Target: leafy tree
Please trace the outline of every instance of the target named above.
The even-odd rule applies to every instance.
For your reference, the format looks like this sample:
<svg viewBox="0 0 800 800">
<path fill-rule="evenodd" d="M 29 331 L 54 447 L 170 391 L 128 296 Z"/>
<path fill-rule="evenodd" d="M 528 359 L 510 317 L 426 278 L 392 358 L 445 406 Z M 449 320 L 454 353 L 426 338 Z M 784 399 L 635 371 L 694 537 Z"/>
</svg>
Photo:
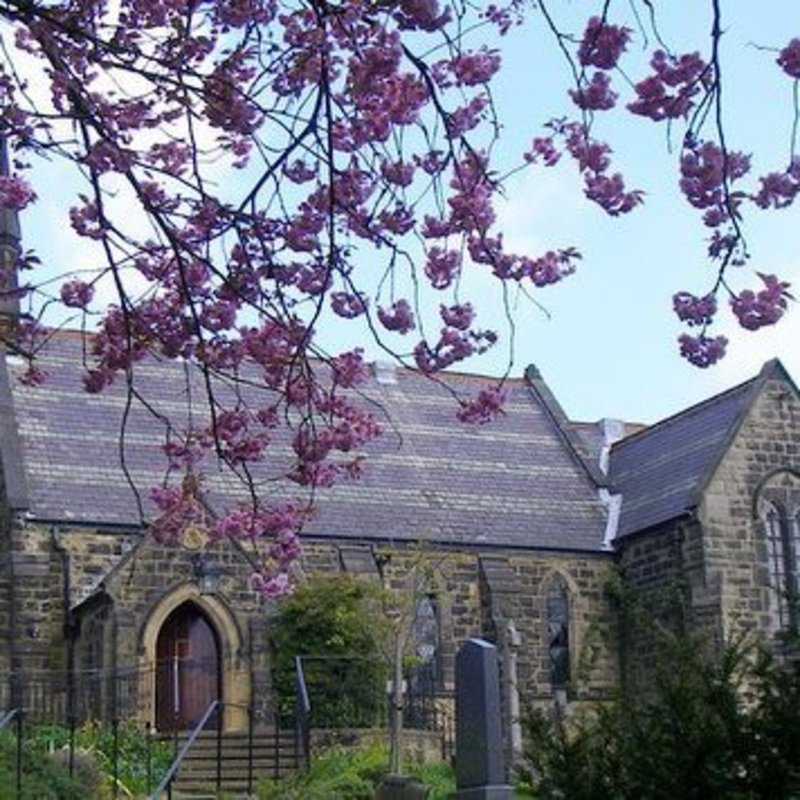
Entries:
<svg viewBox="0 0 800 800">
<path fill-rule="evenodd" d="M 303 656 L 305 678 L 311 697 L 314 727 L 342 727 L 375 724 L 385 719 L 386 707 L 385 683 L 387 672 L 381 657 L 381 642 L 385 636 L 385 630 L 373 607 L 379 587 L 346 575 L 316 577 L 300 585 L 292 595 L 281 601 L 280 609 L 271 629 L 273 649 L 273 677 L 283 713 L 292 714 L 295 701 L 295 656 Z"/>
<path fill-rule="evenodd" d="M 565 719 L 537 710 L 526 717 L 528 778 L 541 798 L 637 800 L 665 800 L 675 798 L 714 800 L 785 800 L 800 796 L 800 671 L 783 668 L 765 651 L 740 641 L 729 644 L 719 658 L 709 658 L 701 642 L 689 636 L 667 636 L 653 655 L 654 675 L 651 694 L 636 702 L 624 697 Z"/>
<path fill-rule="evenodd" d="M 14 213 L 37 199 L 25 172 L 36 157 L 56 159 L 82 177 L 84 188 L 68 211 L 69 224 L 87 243 L 82 261 L 56 278 L 20 247 L 7 212 L 2 246 L 3 308 L 13 319 L 3 338 L 31 364 L 22 379 L 36 385 L 47 378 L 35 362 L 58 304 L 98 329 L 87 346 L 85 386 L 92 394 L 116 387 L 127 396 L 127 411 L 151 415 L 164 434 L 166 476 L 184 473 L 184 481 L 157 488 L 140 512 L 163 540 L 180 540 L 189 530 L 261 543 L 254 586 L 271 598 L 284 593 L 313 490 L 360 474 L 360 448 L 381 433 L 377 416 L 351 393 L 368 375 L 360 347 L 332 356 L 319 342 L 316 328 L 332 314 L 338 325 L 351 321 L 393 357 L 431 376 L 496 344 L 498 333 L 478 326 L 476 306 L 456 291 L 465 270 L 481 270 L 495 277 L 503 291 L 535 292 L 574 273 L 580 253 L 563 243 L 541 253 L 509 253 L 496 223 L 495 200 L 516 171 L 551 168 L 563 156 L 575 162 L 587 198 L 612 217 L 633 212 L 645 197 L 611 166 L 611 147 L 596 136 L 597 121 L 615 110 L 651 120 L 680 143 L 680 189 L 710 232 L 714 279 L 698 293 L 677 292 L 674 310 L 697 334 L 680 336 L 680 352 L 693 363 L 705 367 L 723 356 L 726 341 L 709 330 L 722 296 L 746 330 L 777 323 L 787 307 L 788 283 L 773 275 L 759 275 L 751 289 L 729 272 L 748 258 L 743 229 L 746 212 L 789 207 L 800 192 L 800 165 L 791 140 L 789 162 L 751 181 L 751 158 L 729 146 L 722 98 L 749 87 L 725 84 L 723 0 L 707 0 L 711 21 L 704 52 L 665 42 L 658 27 L 659 5 L 651 0 L 588 3 L 580 30 L 562 30 L 556 0 L 511 0 L 490 4 L 410 0 L 1 0 L 0 19 L 13 34 L 0 50 L 0 131 L 10 151 L 0 183 L 0 207 Z M 502 124 L 490 88 L 502 64 L 501 38 L 517 24 L 542 25 L 564 58 L 567 115 L 561 107 L 544 113 L 526 152 L 500 158 Z M 144 358 L 183 359 L 198 386 L 188 414 L 177 414 L 140 390 L 139 376 Z M 788 108 L 800 77 L 800 40 L 789 33 L 775 54 L 764 53 L 765 72 L 784 88 Z M 250 491 L 248 504 L 210 508 L 200 478 L 217 461 Z M 458 415 L 467 423 L 486 423 L 501 413 L 506 394 L 501 383 L 472 397 L 457 395 Z M 260 492 L 263 482 L 283 476 L 299 487 L 291 500 Z M 628 63 L 635 45 L 651 56 L 644 70 Z M 271 457 L 281 439 L 291 441 L 292 455 Z M 100 301 L 101 286 L 113 287 L 114 303 Z"/>
</svg>

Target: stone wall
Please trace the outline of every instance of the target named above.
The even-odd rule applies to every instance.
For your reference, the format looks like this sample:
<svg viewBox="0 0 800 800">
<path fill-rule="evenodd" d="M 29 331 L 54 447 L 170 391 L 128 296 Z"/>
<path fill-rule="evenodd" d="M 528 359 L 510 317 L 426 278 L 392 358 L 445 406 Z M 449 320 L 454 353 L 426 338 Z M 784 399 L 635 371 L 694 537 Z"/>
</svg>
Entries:
<svg viewBox="0 0 800 800">
<path fill-rule="evenodd" d="M 719 625 L 728 634 L 741 629 L 765 632 L 768 636 L 775 632 L 775 598 L 769 584 L 765 528 L 758 516 L 758 496 L 788 481 L 790 492 L 800 473 L 800 402 L 788 380 L 775 376 L 765 383 L 707 488 L 699 507 L 699 516 L 705 532 L 704 541 L 707 581 L 718 584 L 720 597 Z"/>
<path fill-rule="evenodd" d="M 441 642 L 441 664 L 446 689 L 453 686 L 455 652 L 466 639 L 479 636 L 498 642 L 498 631 L 505 621 L 513 620 L 522 639 L 519 651 L 519 687 L 524 700 L 532 702 L 553 697 L 545 606 L 547 586 L 555 574 L 562 574 L 570 588 L 570 639 L 571 689 L 573 699 L 605 697 L 618 682 L 615 614 L 606 592 L 606 585 L 613 572 L 613 561 L 610 555 L 530 553 L 498 549 L 490 551 L 444 549 L 424 550 L 411 546 L 405 548 L 363 544 L 380 568 L 387 586 L 400 591 L 406 589 L 409 573 L 421 554 L 434 568 L 433 591 L 440 610 Z M 305 543 L 304 571 L 309 575 L 341 570 L 342 563 L 335 543 L 312 541 Z M 379 579 L 377 567 L 370 577 Z"/>
</svg>

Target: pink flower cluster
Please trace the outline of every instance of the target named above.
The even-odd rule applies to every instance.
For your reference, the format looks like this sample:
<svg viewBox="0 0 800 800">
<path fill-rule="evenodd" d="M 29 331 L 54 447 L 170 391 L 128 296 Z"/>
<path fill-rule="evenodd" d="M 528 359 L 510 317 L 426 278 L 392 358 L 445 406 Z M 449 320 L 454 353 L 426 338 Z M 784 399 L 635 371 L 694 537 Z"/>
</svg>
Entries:
<svg viewBox="0 0 800 800">
<path fill-rule="evenodd" d="M 659 50 L 654 53 L 651 62 L 653 74 L 635 85 L 637 99 L 629 104 L 628 108 L 632 113 L 647 117 L 657 122 L 667 119 L 686 117 L 694 105 L 694 98 L 703 87 L 703 82 L 710 80 L 709 68 L 697 52 L 676 57 L 668 56 L 664 51 Z"/>
<path fill-rule="evenodd" d="M 404 299 L 400 299 L 388 308 L 379 307 L 378 312 L 378 317 L 381 323 L 387 330 L 403 334 L 410 332 L 415 328 L 415 320 L 414 315 L 408 302 Z"/>
<path fill-rule="evenodd" d="M 777 62 L 787 75 L 797 80 L 800 79 L 800 38 L 793 38 L 785 48 L 781 49 Z"/>
<path fill-rule="evenodd" d="M 579 61 L 584 67 L 593 66 L 606 70 L 611 70 L 616 66 L 631 37 L 630 29 L 620 26 L 608 24 L 597 16 L 589 18 L 578 52 Z"/>
<path fill-rule="evenodd" d="M 702 368 L 710 366 L 719 361 L 725 354 L 728 341 L 723 335 L 712 338 L 702 333 L 694 337 L 684 333 L 679 337 L 680 351 L 681 356 L 685 358 L 693 365 Z"/>
<path fill-rule="evenodd" d="M 86 309 L 93 299 L 94 293 L 94 286 L 83 281 L 77 280 L 72 280 L 62 285 L 60 293 L 62 303 L 68 307 L 75 308 Z"/>
<path fill-rule="evenodd" d="M 19 176 L 0 176 L 0 207 L 18 211 L 23 209 L 32 202 L 36 200 L 36 194 L 26 180 Z"/>
<path fill-rule="evenodd" d="M 611 148 L 606 144 L 592 139 L 586 127 L 582 123 L 554 121 L 550 126 L 564 138 L 567 149 L 578 164 L 579 169 L 584 175 L 585 193 L 586 197 L 596 203 L 611 216 L 616 216 L 630 212 L 643 201 L 643 192 L 636 190 L 628 191 L 621 173 L 609 174 Z"/>
<path fill-rule="evenodd" d="M 761 188 L 753 199 L 758 206 L 765 209 L 771 207 L 776 209 L 785 208 L 791 205 L 800 193 L 800 157 L 796 157 L 786 171 L 779 173 L 770 173 L 761 179 Z"/>
<path fill-rule="evenodd" d="M 619 95 L 611 89 L 611 80 L 605 72 L 596 71 L 589 82 L 583 85 L 578 89 L 571 89 L 569 93 L 576 105 L 583 110 L 608 110 L 614 107 Z"/>
<path fill-rule="evenodd" d="M 465 423 L 482 425 L 492 422 L 500 415 L 504 413 L 504 406 L 508 398 L 508 391 L 501 387 L 497 386 L 481 390 L 476 397 L 462 403 L 462 407 L 458 413 L 458 419 Z"/>
<path fill-rule="evenodd" d="M 726 156 L 717 144 L 708 141 L 697 143 L 692 147 L 685 149 L 681 159 L 681 173 L 680 188 L 691 204 L 700 210 L 709 209 L 703 218 L 710 227 L 717 227 L 729 217 L 725 204 L 724 185 L 726 180 L 731 182 L 740 179 L 750 170 L 750 156 L 737 152 L 728 152 Z"/>
<path fill-rule="evenodd" d="M 765 326 L 774 324 L 780 320 L 787 307 L 787 299 L 794 299 L 788 291 L 790 284 L 779 280 L 775 275 L 768 275 L 757 273 L 765 287 L 756 293 L 750 290 L 744 290 L 731 299 L 731 307 L 741 326 L 748 330 L 757 330 Z"/>
<path fill-rule="evenodd" d="M 711 294 L 701 297 L 697 297 L 687 292 L 678 292 L 673 297 L 673 308 L 679 319 L 686 322 L 691 326 L 705 326 L 711 323 L 717 310 L 717 304 L 715 296 Z"/>
</svg>

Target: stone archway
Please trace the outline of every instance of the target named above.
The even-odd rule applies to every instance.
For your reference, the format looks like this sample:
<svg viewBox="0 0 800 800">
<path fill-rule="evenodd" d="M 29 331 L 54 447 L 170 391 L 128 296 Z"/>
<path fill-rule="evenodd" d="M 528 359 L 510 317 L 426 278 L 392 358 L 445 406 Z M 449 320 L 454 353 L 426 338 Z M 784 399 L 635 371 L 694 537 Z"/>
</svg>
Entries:
<svg viewBox="0 0 800 800">
<path fill-rule="evenodd" d="M 213 627 L 219 642 L 222 675 L 221 688 L 222 699 L 225 704 L 222 725 L 224 731 L 242 731 L 247 729 L 247 708 L 251 701 L 251 676 L 249 667 L 242 655 L 242 637 L 234 616 L 225 604 L 217 596 L 201 594 L 199 587 L 194 582 L 184 584 L 174 589 L 161 598 L 151 610 L 141 631 L 139 640 L 140 666 L 140 697 L 142 701 L 142 718 L 149 725 L 155 728 L 156 710 L 156 670 L 158 636 L 172 612 L 188 602 L 199 608 Z"/>
</svg>

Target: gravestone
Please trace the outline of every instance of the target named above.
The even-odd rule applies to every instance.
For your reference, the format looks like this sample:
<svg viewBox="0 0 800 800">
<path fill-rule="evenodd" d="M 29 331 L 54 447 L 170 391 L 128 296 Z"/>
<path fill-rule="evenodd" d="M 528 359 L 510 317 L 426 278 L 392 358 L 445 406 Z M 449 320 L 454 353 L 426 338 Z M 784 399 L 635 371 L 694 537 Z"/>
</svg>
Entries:
<svg viewBox="0 0 800 800">
<path fill-rule="evenodd" d="M 459 650 L 456 661 L 456 800 L 512 800 L 512 788 L 505 783 L 504 742 L 502 728 L 498 661 L 496 647 L 480 639 L 470 639 Z"/>
</svg>

